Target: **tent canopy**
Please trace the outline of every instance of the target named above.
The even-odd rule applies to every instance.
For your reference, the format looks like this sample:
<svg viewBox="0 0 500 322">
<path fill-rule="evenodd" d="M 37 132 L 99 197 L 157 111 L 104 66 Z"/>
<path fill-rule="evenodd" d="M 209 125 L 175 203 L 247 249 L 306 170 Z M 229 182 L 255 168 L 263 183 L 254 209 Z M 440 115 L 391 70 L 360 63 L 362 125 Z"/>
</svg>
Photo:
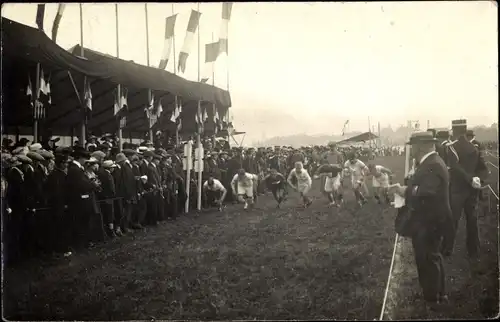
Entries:
<svg viewBox="0 0 500 322">
<path fill-rule="evenodd" d="M 364 142 L 376 139 L 379 137 L 371 132 L 366 132 L 361 134 L 360 134 L 350 138 L 337 142 L 335 143 L 338 144 L 352 142 Z"/>
<path fill-rule="evenodd" d="M 231 106 L 231 100 L 228 92 L 207 84 L 191 82 L 169 72 L 110 57 L 84 48 L 85 59 L 78 57 L 58 46 L 40 30 L 2 18 L 3 76 L 8 82 L 2 82 L 3 102 L 3 122 L 5 126 L 33 126 L 32 110 L 26 91 L 29 81 L 35 86 L 36 76 L 36 64 L 40 64 L 45 79 L 50 79 L 52 104 L 47 110 L 43 126 L 56 135 L 66 135 L 70 128 L 77 126 L 81 121 L 82 113 L 75 87 L 78 91 L 81 99 L 83 96 L 84 76 L 88 76 L 92 92 L 93 110 L 89 115 L 87 124 L 89 131 L 98 134 L 104 132 L 114 132 L 118 127 L 118 122 L 113 112 L 116 85 L 120 84 L 128 89 L 128 104 L 127 125 L 124 131 L 137 133 L 146 132 L 149 128 L 144 109 L 147 104 L 147 88 L 152 89 L 155 97 L 162 99 L 163 113 L 155 128 L 176 126 L 170 120 L 176 96 L 183 101 L 183 111 L 181 118 L 192 115 L 194 120 L 194 111 L 198 100 L 202 100 L 202 107 L 208 108 L 208 115 L 214 106 L 219 110 L 219 114 Z M 79 53 L 79 45 L 72 49 Z M 188 120 L 183 128 L 190 128 Z"/>
</svg>

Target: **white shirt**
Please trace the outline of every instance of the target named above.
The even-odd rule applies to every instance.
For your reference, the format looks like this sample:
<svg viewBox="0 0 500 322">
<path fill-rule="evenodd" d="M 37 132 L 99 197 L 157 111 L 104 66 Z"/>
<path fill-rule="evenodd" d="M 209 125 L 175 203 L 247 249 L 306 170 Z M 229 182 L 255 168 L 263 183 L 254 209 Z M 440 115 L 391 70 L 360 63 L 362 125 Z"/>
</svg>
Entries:
<svg viewBox="0 0 500 322">
<path fill-rule="evenodd" d="M 253 174 L 249 173 L 246 173 L 245 176 L 241 177 L 237 174 L 234 176 L 231 183 L 234 185 L 237 182 L 240 187 L 244 188 L 253 187 L 253 183 L 257 178 L 257 176 Z"/>
<path fill-rule="evenodd" d="M 208 180 L 203 184 L 203 188 L 212 191 L 224 191 L 226 190 L 222 183 L 218 180 L 217 179 L 213 179 L 213 184 L 211 187 L 208 183 Z"/>
<path fill-rule="evenodd" d="M 353 178 L 354 177 L 362 177 L 364 174 L 364 172 L 367 168 L 365 164 L 360 160 L 356 160 L 356 161 L 353 165 L 349 160 L 345 162 L 344 167 L 345 168 L 349 170 Z"/>
</svg>

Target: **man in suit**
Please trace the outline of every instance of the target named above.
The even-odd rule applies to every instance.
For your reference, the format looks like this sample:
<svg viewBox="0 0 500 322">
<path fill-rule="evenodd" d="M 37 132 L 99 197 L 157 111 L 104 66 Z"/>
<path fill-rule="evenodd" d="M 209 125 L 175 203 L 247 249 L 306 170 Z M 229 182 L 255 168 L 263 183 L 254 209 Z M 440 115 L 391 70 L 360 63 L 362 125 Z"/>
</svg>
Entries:
<svg viewBox="0 0 500 322">
<path fill-rule="evenodd" d="M 480 243 L 479 238 L 476 207 L 477 209 L 479 190 L 484 184 L 488 176 L 488 170 L 480 152 L 466 137 L 467 129 L 466 120 L 452 120 L 453 140 L 447 146 L 448 150 L 447 155 L 447 164 L 449 168 L 450 176 L 450 200 L 454 223 L 454 230 L 447 234 L 443 246 L 443 255 L 451 255 L 454 245 L 458 224 L 463 212 L 465 213 L 466 221 L 466 241 L 467 251 L 470 259 L 476 259 L 479 254 L 479 249 Z"/>
<path fill-rule="evenodd" d="M 125 155 L 124 153 L 118 153 L 116 157 L 116 162 L 120 167 L 120 184 L 117 190 L 117 196 L 122 198 L 122 216 L 120 219 L 120 225 L 121 229 L 116 233 L 120 236 L 123 233 L 130 233 L 134 232 L 130 228 L 133 209 L 137 201 L 137 186 L 135 177 L 133 171 L 133 167 L 129 159 Z M 134 154 L 129 154 L 129 157 L 132 158 Z"/>
<path fill-rule="evenodd" d="M 93 201 L 91 197 L 94 192 L 94 185 L 85 173 L 84 165 L 86 160 L 90 159 L 90 154 L 81 147 L 76 146 L 72 154 L 73 162 L 69 164 L 66 181 L 66 193 L 68 208 L 68 212 L 73 218 L 73 230 L 74 244 L 76 248 L 82 248 L 90 242 L 90 234 L 89 229 L 91 217 L 95 215 L 95 210 Z"/>
<path fill-rule="evenodd" d="M 415 173 L 408 180 L 407 186 L 398 186 L 396 192 L 405 197 L 406 204 L 414 221 L 415 229 L 411 237 L 414 251 L 420 285 L 422 289 L 424 298 L 431 307 L 442 302 L 446 301 L 445 290 L 445 275 L 441 250 L 441 242 L 446 226 L 452 225 L 451 212 L 449 201 L 449 174 L 445 163 L 435 151 L 435 139 L 430 132 L 419 132 L 412 135 L 410 141 L 412 156 L 417 161 Z"/>
<path fill-rule="evenodd" d="M 450 136 L 448 131 L 440 130 L 441 131 L 436 131 L 436 132 L 435 136 L 437 141 L 436 142 L 435 147 L 436 145 L 436 151 L 445 162 L 446 164 L 446 146 L 449 142 L 449 136 Z"/>
<path fill-rule="evenodd" d="M 157 225 L 159 220 L 158 215 L 158 189 L 160 185 L 160 180 L 159 175 L 154 164 L 152 164 L 154 156 L 154 153 L 151 151 L 145 151 L 143 154 L 143 164 L 141 164 L 141 175 L 146 175 L 148 179 L 146 189 L 149 192 L 145 195 L 147 203 L 147 212 L 146 219 L 149 224 L 153 225 Z"/>
</svg>

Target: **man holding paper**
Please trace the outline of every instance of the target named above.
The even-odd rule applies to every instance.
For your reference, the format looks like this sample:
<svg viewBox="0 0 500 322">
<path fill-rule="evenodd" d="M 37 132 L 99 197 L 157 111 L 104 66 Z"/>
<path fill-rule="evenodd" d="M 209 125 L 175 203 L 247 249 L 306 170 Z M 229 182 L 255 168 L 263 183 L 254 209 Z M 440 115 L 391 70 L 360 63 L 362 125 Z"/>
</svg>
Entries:
<svg viewBox="0 0 500 322">
<path fill-rule="evenodd" d="M 435 139 L 431 132 L 421 132 L 412 134 L 410 141 L 412 156 L 416 161 L 416 167 L 414 173 L 407 181 L 407 185 L 396 184 L 389 186 L 389 192 L 397 194 L 404 197 L 406 206 L 411 216 L 412 231 L 411 235 L 419 279 L 424 298 L 431 305 L 437 304 L 446 300 L 445 292 L 445 276 L 441 251 L 441 244 L 444 232 L 451 223 L 451 210 L 449 200 L 449 174 L 445 163 L 435 150 Z"/>
</svg>

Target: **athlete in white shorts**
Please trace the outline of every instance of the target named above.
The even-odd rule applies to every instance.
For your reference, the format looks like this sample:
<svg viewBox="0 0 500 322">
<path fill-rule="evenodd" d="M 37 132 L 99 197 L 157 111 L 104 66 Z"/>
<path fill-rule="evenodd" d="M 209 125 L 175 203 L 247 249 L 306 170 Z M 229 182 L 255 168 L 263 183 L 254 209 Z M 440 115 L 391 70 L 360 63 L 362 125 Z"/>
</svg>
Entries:
<svg viewBox="0 0 500 322">
<path fill-rule="evenodd" d="M 361 193 L 361 188 L 366 191 L 364 180 L 365 173 L 369 171 L 367 166 L 360 160 L 356 156 L 353 152 L 348 157 L 348 161 L 345 162 L 344 167 L 344 174 L 350 174 L 351 176 L 352 189 L 353 189 L 356 199 L 360 206 L 364 205 L 366 203 L 366 199 L 362 192 Z"/>
<path fill-rule="evenodd" d="M 343 199 L 341 183 L 341 176 L 343 169 L 340 165 L 336 164 L 324 164 L 318 168 L 314 177 L 317 178 L 324 176 L 326 177 L 324 188 L 324 193 L 329 201 L 331 206 L 337 205 L 341 204 Z"/>
<path fill-rule="evenodd" d="M 233 194 L 237 196 L 238 201 L 245 204 L 244 209 L 247 209 L 249 205 L 253 207 L 254 201 L 254 193 L 258 183 L 258 176 L 250 173 L 246 173 L 244 169 L 240 169 L 236 175 L 232 178 L 231 185 Z"/>
<path fill-rule="evenodd" d="M 302 162 L 295 162 L 295 168 L 291 170 L 287 180 L 288 184 L 295 190 L 299 192 L 303 202 L 304 207 L 308 207 L 312 204 L 312 200 L 307 196 L 312 186 L 312 180 L 310 176 L 307 171 L 303 167 Z"/>
<path fill-rule="evenodd" d="M 380 205 L 381 203 L 381 198 L 384 198 L 387 204 L 390 204 L 390 200 L 388 192 L 388 188 L 390 183 L 390 177 L 392 174 L 391 170 L 380 165 L 369 164 L 368 169 L 369 167 L 369 172 L 373 179 L 374 197 Z"/>
</svg>

